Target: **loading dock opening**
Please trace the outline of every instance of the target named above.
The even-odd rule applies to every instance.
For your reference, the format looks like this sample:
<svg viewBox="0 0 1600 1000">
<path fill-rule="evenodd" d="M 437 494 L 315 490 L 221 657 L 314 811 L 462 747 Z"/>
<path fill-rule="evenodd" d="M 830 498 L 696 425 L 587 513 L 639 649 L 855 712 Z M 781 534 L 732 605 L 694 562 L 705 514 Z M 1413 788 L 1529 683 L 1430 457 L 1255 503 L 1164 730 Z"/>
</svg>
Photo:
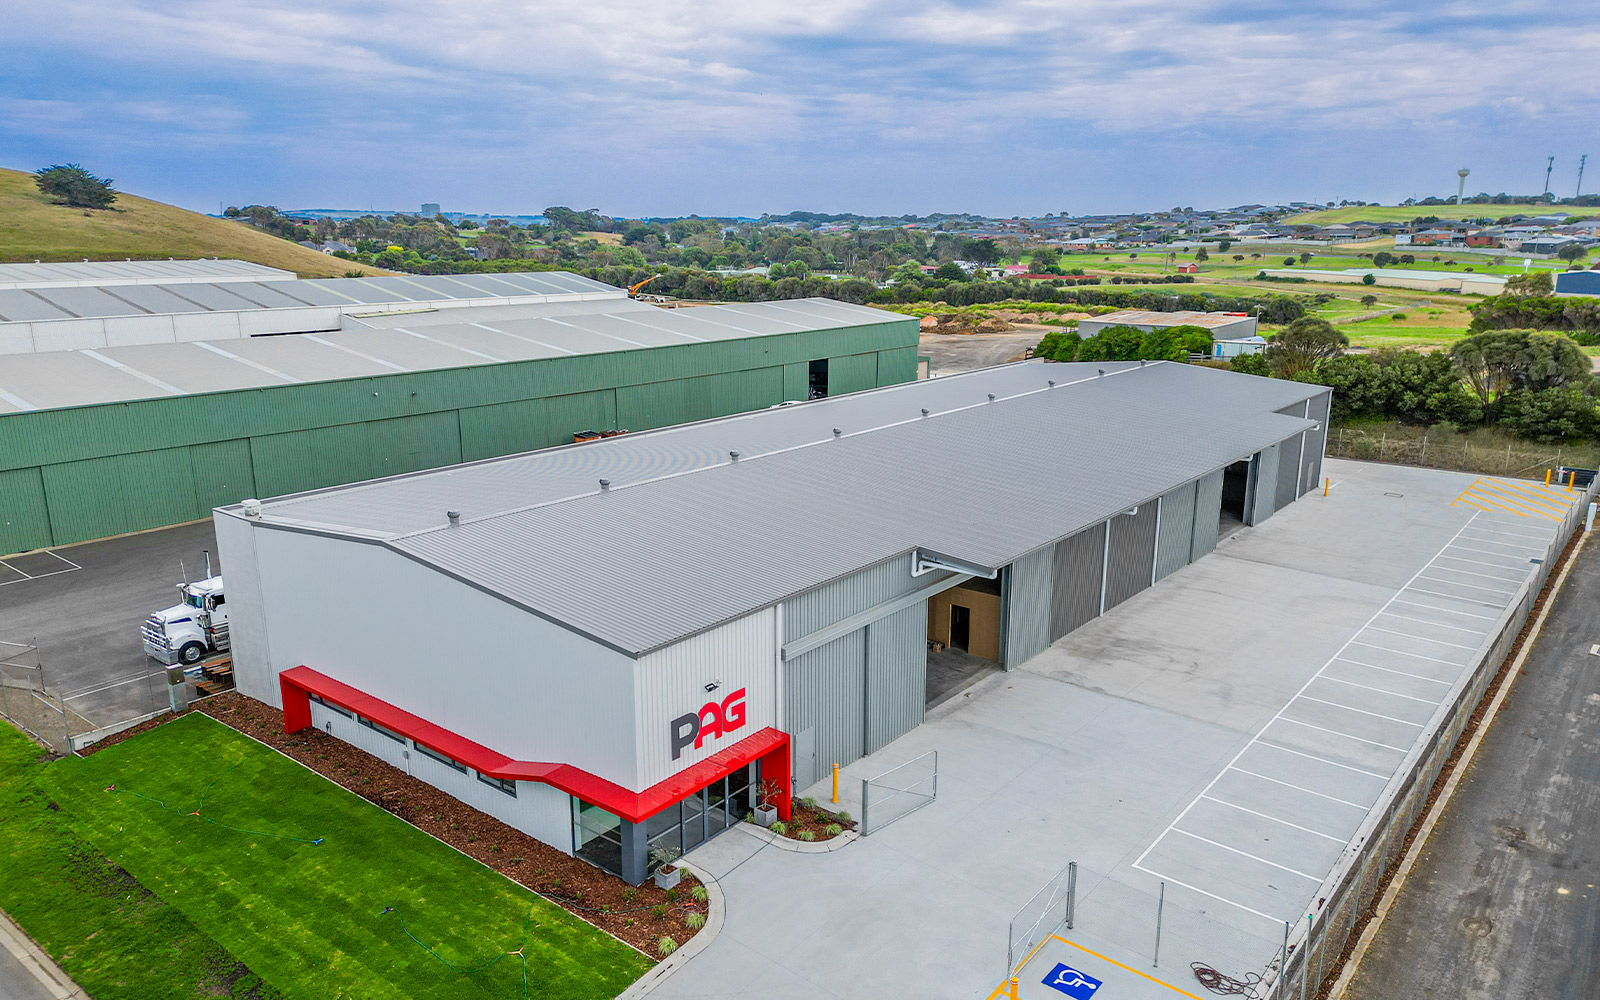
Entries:
<svg viewBox="0 0 1600 1000">
<path fill-rule="evenodd" d="M 1231 463 L 1224 471 L 1218 537 L 1225 537 L 1244 525 L 1249 504 L 1251 459 Z"/>
<path fill-rule="evenodd" d="M 809 361 L 809 374 L 808 399 L 816 399 L 828 397 L 829 391 L 829 362 L 827 358 Z"/>
<path fill-rule="evenodd" d="M 943 702 L 981 677 L 1001 669 L 1001 586 L 999 580 L 973 578 L 928 599 L 928 652 L 926 678 L 926 706 L 930 708 Z"/>
</svg>

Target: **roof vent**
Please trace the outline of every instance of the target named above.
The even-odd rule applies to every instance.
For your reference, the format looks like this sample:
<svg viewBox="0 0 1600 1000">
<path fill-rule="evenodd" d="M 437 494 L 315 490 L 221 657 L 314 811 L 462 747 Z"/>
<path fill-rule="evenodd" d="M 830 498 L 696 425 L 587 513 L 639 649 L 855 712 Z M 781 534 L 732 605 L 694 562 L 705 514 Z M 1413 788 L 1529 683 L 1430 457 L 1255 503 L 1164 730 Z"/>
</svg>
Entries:
<svg viewBox="0 0 1600 1000">
<path fill-rule="evenodd" d="M 1052 388 L 1056 383 L 1054 379 L 1047 380 L 1047 385 Z"/>
<path fill-rule="evenodd" d="M 602 477 L 599 481 L 600 490 L 608 492 L 611 487 L 611 481 Z"/>
<path fill-rule="evenodd" d="M 835 438 L 842 437 L 842 429 L 836 427 L 833 430 L 833 434 Z"/>
<path fill-rule="evenodd" d="M 453 510 L 449 510 L 446 512 L 447 520 L 451 526 L 459 526 L 461 515 L 459 511 Z"/>
<path fill-rule="evenodd" d="M 244 499 L 241 504 L 244 513 L 246 517 L 259 518 L 262 514 L 262 502 L 258 499 L 251 498 L 249 499 Z"/>
<path fill-rule="evenodd" d="M 923 407 L 921 411 L 922 416 L 927 417 L 930 413 L 930 409 Z"/>
<path fill-rule="evenodd" d="M 731 462 L 736 463 L 740 460 L 740 453 L 735 450 L 731 450 L 729 454 Z"/>
<path fill-rule="evenodd" d="M 1106 373 L 1104 369 L 1097 369 L 1097 374 L 1100 376 L 1104 376 Z"/>
<path fill-rule="evenodd" d="M 996 398 L 996 394 L 992 393 L 987 393 L 987 397 L 989 401 L 994 401 Z"/>
</svg>

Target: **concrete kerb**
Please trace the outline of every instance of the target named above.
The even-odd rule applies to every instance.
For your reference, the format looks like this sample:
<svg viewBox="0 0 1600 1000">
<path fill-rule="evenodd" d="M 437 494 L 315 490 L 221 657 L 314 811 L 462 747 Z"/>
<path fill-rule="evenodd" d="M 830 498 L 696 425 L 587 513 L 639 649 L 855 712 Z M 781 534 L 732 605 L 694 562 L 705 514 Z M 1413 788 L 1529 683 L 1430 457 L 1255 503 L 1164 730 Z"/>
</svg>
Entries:
<svg viewBox="0 0 1600 1000">
<path fill-rule="evenodd" d="M 89 995 L 68 977 L 41 947 L 4 913 L 0 911 L 0 944 L 35 978 L 54 1000 L 88 1000 Z"/>
<path fill-rule="evenodd" d="M 706 924 L 684 945 L 665 960 L 659 963 L 618 996 L 617 1000 L 636 1000 L 649 994 L 664 982 L 674 971 L 694 958 L 712 944 L 719 934 L 725 922 L 726 911 L 725 898 L 721 886 L 711 874 L 691 863 L 679 859 L 676 863 L 697 877 L 707 891 L 708 913 Z"/>
<path fill-rule="evenodd" d="M 1510 692 L 1540 633 L 1558 592 L 1564 584 L 1570 569 L 1589 538 L 1586 534 L 1581 536 L 1550 589 L 1549 598 L 1541 608 L 1506 676 L 1487 709 L 1483 719 L 1462 753 L 1385 891 L 1338 977 L 1328 992 L 1329 1000 L 1342 1000 L 1360 965 L 1420 857 L 1429 837 L 1443 815 Z"/>
<path fill-rule="evenodd" d="M 739 828 L 754 837 L 781 850 L 804 854 L 819 854 L 828 853 L 841 849 L 859 838 L 860 834 L 855 830 L 847 830 L 828 840 L 807 842 L 776 834 L 753 823 L 739 823 Z"/>
</svg>

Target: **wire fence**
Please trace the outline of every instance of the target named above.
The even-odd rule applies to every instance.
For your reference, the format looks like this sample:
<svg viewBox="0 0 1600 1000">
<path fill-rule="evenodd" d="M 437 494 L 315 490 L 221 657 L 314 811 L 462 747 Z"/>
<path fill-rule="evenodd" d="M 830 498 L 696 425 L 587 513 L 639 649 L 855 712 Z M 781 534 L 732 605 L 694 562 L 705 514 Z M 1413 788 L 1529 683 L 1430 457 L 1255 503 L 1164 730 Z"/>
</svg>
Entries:
<svg viewBox="0 0 1600 1000">
<path fill-rule="evenodd" d="M 1600 453 L 1596 446 L 1540 445 L 1532 442 L 1495 439 L 1481 440 L 1472 435 L 1445 429 L 1385 425 L 1379 428 L 1347 427 L 1334 428 L 1328 438 L 1326 453 L 1331 457 L 1384 462 L 1513 477 L 1536 477 L 1545 470 L 1566 465 L 1594 469 Z"/>
<path fill-rule="evenodd" d="M 44 682 L 42 662 L 37 647 L 29 644 L 0 641 L 0 716 L 45 744 L 56 754 L 71 753 L 67 710 L 61 699 L 47 688 Z"/>
<path fill-rule="evenodd" d="M 1069 863 L 1031 898 L 1013 917 L 1008 927 L 1007 978 L 1017 972 L 1039 945 L 1063 928 L 1069 928 L 1073 921 L 1072 906 L 1075 899 L 1077 871 L 1077 862 Z"/>
<path fill-rule="evenodd" d="M 872 778 L 862 779 L 861 835 L 866 836 L 931 803 L 937 796 L 938 774 L 938 750 L 930 751 Z"/>
</svg>

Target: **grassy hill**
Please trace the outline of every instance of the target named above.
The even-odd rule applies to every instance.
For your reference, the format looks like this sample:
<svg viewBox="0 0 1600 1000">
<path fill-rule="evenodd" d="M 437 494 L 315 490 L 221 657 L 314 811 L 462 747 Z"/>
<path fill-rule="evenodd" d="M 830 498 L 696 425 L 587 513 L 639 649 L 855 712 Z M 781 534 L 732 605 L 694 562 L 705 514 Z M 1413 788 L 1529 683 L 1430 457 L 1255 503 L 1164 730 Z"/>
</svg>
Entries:
<svg viewBox="0 0 1600 1000">
<path fill-rule="evenodd" d="M 121 192 L 112 209 L 88 211 L 54 204 L 37 190 L 30 173 L 0 168 L 0 262 L 67 261 L 134 258 L 147 259 L 219 257 L 244 260 L 296 272 L 302 277 L 338 277 L 349 271 L 385 275 L 383 270 L 325 255 L 236 222 L 211 217 Z"/>
<path fill-rule="evenodd" d="M 1531 203 L 1523 204 L 1420 206 L 1367 206 L 1347 207 L 1302 213 L 1286 218 L 1285 222 L 1324 225 L 1365 221 L 1407 222 L 1419 216 L 1433 216 L 1441 219 L 1496 218 L 1520 214 L 1533 216 L 1566 212 L 1582 215 L 1591 210 L 1565 208 Z"/>
</svg>

